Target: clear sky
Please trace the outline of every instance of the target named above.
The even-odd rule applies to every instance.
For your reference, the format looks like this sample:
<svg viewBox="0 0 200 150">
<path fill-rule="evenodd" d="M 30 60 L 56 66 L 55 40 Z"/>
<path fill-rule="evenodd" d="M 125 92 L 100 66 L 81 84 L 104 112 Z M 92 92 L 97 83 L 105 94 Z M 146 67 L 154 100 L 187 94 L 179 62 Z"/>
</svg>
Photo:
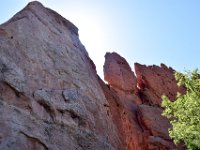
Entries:
<svg viewBox="0 0 200 150">
<path fill-rule="evenodd" d="M 137 62 L 148 65 L 164 63 L 168 66 L 170 66 L 179 71 L 195 69 L 200 67 L 200 0 L 39 0 L 44 5 L 56 11 L 76 25 L 79 29 L 80 39 L 85 46 L 90 56 L 96 65 L 98 73 L 103 78 L 103 72 L 104 56 L 106 52 L 117 52 L 127 60 L 132 68 L 134 67 L 134 62 Z M 29 0 L 1 0 L 0 5 L 0 23 L 3 23 L 20 10 L 29 2 Z"/>
</svg>

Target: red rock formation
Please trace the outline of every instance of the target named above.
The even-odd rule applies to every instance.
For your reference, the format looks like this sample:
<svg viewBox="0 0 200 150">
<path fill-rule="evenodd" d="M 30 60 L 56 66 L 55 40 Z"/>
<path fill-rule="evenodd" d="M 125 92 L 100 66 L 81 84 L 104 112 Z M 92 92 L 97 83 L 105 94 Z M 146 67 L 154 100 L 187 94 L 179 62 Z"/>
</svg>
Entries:
<svg viewBox="0 0 200 150">
<path fill-rule="evenodd" d="M 160 105 L 161 103 L 161 96 L 164 95 L 168 96 L 171 100 L 174 100 L 176 98 L 177 92 L 184 93 L 185 89 L 183 87 L 179 88 L 176 83 L 174 75 L 175 71 L 171 68 L 169 68 L 163 64 L 162 63 L 160 67 L 158 66 L 152 65 L 154 66 L 147 66 L 136 63 L 135 64 L 135 74 L 136 72 L 138 86 L 140 90 L 140 95 L 142 98 L 144 103 L 146 103 L 156 105 Z"/>
<path fill-rule="evenodd" d="M 84 47 L 81 43 L 78 36 L 78 28 L 55 12 L 45 7 L 40 2 L 32 2 L 7 22 L 0 26 L 0 130 L 0 150 L 8 150 L 12 149 L 21 150 L 48 150 L 70 150 L 95 149 L 99 150 L 106 149 L 116 149 L 122 143 L 119 139 L 117 131 L 111 117 L 107 115 L 107 109 L 103 105 L 108 103 L 99 84 L 94 64 L 90 59 Z"/>
<path fill-rule="evenodd" d="M 105 83 L 99 79 L 100 84 L 108 101 L 108 112 L 107 112 L 112 118 L 117 127 L 120 137 L 120 139 L 123 143 L 119 149 L 133 150 L 145 148 L 142 130 L 138 121 L 137 114 L 136 116 L 137 105 L 132 101 L 130 101 L 126 99 L 121 98 L 118 93 L 112 88 L 108 86 L 110 85 L 105 85 Z"/>
<path fill-rule="evenodd" d="M 184 88 L 178 88 L 173 75 L 174 71 L 163 65 L 161 67 L 153 66 L 149 67 L 137 64 L 135 66 L 137 78 L 125 59 L 115 53 L 107 53 L 104 68 L 105 79 L 109 84 L 107 85 L 97 76 L 94 64 L 89 57 L 84 47 L 81 43 L 78 37 L 78 28 L 55 12 L 45 7 L 40 2 L 31 2 L 26 7 L 7 22 L 0 26 L 0 130 L 0 150 L 20 149 L 39 150 L 103 150 L 141 150 L 156 149 L 161 150 L 178 148 L 173 143 L 168 134 L 167 130 L 170 126 L 169 121 L 165 118 L 161 116 L 162 110 L 160 107 L 161 95 L 165 94 L 174 99 L 177 91 L 183 92 Z"/>
<path fill-rule="evenodd" d="M 133 72 L 132 72 L 130 67 L 125 59 L 117 54 L 118 53 L 106 53 L 105 58 L 106 60 L 104 66 L 104 79 L 107 81 L 109 85 L 116 89 L 118 89 L 124 91 L 132 92 L 137 91 L 136 82 L 136 78 Z"/>
<path fill-rule="evenodd" d="M 174 69 L 169 68 L 162 64 L 161 67 L 155 66 L 144 66 L 137 63 L 135 64 L 135 68 L 137 77 L 134 75 L 125 59 L 115 53 L 107 53 L 105 57 L 104 72 L 105 78 L 108 82 L 108 86 L 101 86 L 104 90 L 105 95 L 110 105 L 109 110 L 114 122 L 117 126 L 119 132 L 121 136 L 121 139 L 125 145 L 125 149 L 130 150 L 158 149 L 160 150 L 175 149 L 176 147 L 170 138 L 168 132 L 168 130 L 171 126 L 168 119 L 162 116 L 161 117 L 162 109 L 160 106 L 161 100 L 161 96 L 164 94 L 174 99 L 177 92 L 185 92 L 183 87 L 180 88 L 178 87 L 174 77 Z M 126 89 L 131 89 L 135 92 L 131 92 L 131 90 Z"/>
<path fill-rule="evenodd" d="M 131 101 L 134 103 L 140 104 L 141 102 L 142 101 L 138 98 L 138 94 L 137 83 L 136 78 L 129 65 L 125 59 L 117 54 L 118 53 L 106 53 L 105 57 L 104 72 L 104 78 L 108 83 L 108 85 L 112 87 L 118 94 L 121 98 L 127 101 Z"/>
</svg>

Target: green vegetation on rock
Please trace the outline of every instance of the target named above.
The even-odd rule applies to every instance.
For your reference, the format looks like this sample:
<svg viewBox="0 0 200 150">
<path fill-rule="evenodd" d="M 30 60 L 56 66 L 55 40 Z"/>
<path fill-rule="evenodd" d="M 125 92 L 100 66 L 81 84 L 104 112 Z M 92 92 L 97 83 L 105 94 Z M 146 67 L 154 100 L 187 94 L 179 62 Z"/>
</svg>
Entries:
<svg viewBox="0 0 200 150">
<path fill-rule="evenodd" d="M 185 74 L 180 73 L 176 72 L 175 76 L 179 86 L 183 86 L 186 87 L 186 93 L 182 96 L 179 92 L 177 95 L 176 101 L 172 102 L 165 96 L 162 97 L 163 99 L 162 105 L 165 109 L 163 113 L 163 115 L 170 119 L 170 122 L 173 128 L 169 129 L 169 133 L 170 137 L 174 140 L 175 144 L 177 144 L 183 141 L 188 149 L 192 150 L 196 150 L 200 149 L 200 77 L 198 70 L 190 71 Z"/>
</svg>

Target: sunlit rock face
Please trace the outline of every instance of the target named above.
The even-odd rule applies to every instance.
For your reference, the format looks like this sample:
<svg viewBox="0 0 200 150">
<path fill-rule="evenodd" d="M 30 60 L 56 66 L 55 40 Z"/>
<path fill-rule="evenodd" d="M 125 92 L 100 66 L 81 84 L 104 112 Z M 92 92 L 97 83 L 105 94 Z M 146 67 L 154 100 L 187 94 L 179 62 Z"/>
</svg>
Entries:
<svg viewBox="0 0 200 150">
<path fill-rule="evenodd" d="M 171 100 L 175 100 L 177 93 L 177 92 L 184 93 L 185 89 L 182 87 L 178 87 L 174 76 L 175 72 L 170 66 L 169 69 L 166 65 L 162 64 L 161 65 L 160 67 L 155 65 L 151 66 L 142 65 L 137 63 L 135 63 L 135 71 L 137 78 L 138 88 L 140 89 L 140 93 L 143 100 L 143 103 L 146 103 L 154 105 L 159 105 L 160 107 L 161 101 L 161 96 L 164 95 L 168 96 Z"/>
<path fill-rule="evenodd" d="M 104 78 L 108 83 L 111 86 L 116 89 L 122 90 L 123 91 L 132 92 L 137 91 L 136 84 L 136 78 L 133 72 L 132 72 L 130 67 L 125 59 L 116 53 L 112 52 L 114 53 L 106 53 L 105 58 L 106 60 L 104 66 Z"/>
<path fill-rule="evenodd" d="M 163 110 L 160 106 L 161 102 L 161 96 L 165 94 L 171 99 L 174 100 L 177 92 L 184 93 L 184 87 L 178 87 L 174 75 L 175 71 L 171 68 L 169 68 L 163 64 L 161 64 L 161 67 L 157 66 L 147 66 L 135 63 L 135 69 L 136 77 L 130 67 L 124 58 L 115 53 L 106 53 L 105 58 L 104 71 L 105 79 L 108 83 L 107 87 L 106 85 L 101 84 L 104 91 L 106 97 L 109 103 L 110 107 L 109 107 L 113 120 L 117 126 L 119 134 L 121 135 L 121 139 L 127 150 L 136 150 L 157 149 L 161 150 L 174 149 L 181 149 L 181 147 L 176 147 L 170 138 L 168 132 L 168 130 L 171 126 L 168 119 L 162 116 L 161 115 Z"/>
<path fill-rule="evenodd" d="M 161 95 L 165 94 L 174 100 L 177 91 L 184 92 L 184 88 L 178 88 L 173 75 L 174 70 L 163 65 L 161 67 L 155 66 L 146 66 L 135 63 L 135 74 L 125 59 L 116 53 L 107 53 L 105 57 L 104 72 L 107 85 L 100 79 L 96 73 L 95 65 L 89 57 L 84 47 L 81 43 L 78 36 L 78 28 L 70 22 L 52 10 L 44 7 L 41 3 L 35 1 L 30 3 L 21 11 L 8 21 L 0 26 L 0 135 L 0 150 L 92 150 L 138 150 L 159 149 L 161 150 L 178 148 L 173 143 L 169 136 L 167 131 L 170 126 L 169 121 L 165 118 L 161 116 L 162 110 L 160 106 L 161 100 Z"/>
<path fill-rule="evenodd" d="M 0 149 L 3 150 L 48 150 L 82 150 L 89 149 L 93 150 L 112 149 L 117 149 L 122 145 L 115 125 L 111 117 L 107 114 L 108 108 L 103 105 L 108 103 L 99 84 L 94 64 L 90 59 L 84 47 L 81 43 L 78 36 L 78 29 L 70 22 L 55 12 L 45 7 L 40 2 L 33 2 L 28 4 L 25 8 L 8 21 L 0 26 L 0 130 Z"/>
</svg>

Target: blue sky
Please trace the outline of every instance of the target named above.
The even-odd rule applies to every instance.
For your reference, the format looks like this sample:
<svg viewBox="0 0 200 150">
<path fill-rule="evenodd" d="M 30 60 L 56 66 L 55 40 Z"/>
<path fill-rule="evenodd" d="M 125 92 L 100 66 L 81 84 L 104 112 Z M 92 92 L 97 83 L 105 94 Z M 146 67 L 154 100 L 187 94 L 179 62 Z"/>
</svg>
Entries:
<svg viewBox="0 0 200 150">
<path fill-rule="evenodd" d="M 103 66 L 105 53 L 115 51 L 125 58 L 126 58 L 132 68 L 134 68 L 134 62 L 137 62 L 148 65 L 164 63 L 168 66 L 170 66 L 179 71 L 195 69 L 200 67 L 200 63 L 199 59 L 200 55 L 200 0 L 120 0 L 38 0 L 46 6 L 56 11 L 76 25 L 79 29 L 80 39 L 85 46 L 90 56 L 96 65 L 98 73 L 103 77 Z M 20 10 L 30 1 L 28 0 L 2 0 L 0 7 L 0 23 L 3 23 Z"/>
</svg>

